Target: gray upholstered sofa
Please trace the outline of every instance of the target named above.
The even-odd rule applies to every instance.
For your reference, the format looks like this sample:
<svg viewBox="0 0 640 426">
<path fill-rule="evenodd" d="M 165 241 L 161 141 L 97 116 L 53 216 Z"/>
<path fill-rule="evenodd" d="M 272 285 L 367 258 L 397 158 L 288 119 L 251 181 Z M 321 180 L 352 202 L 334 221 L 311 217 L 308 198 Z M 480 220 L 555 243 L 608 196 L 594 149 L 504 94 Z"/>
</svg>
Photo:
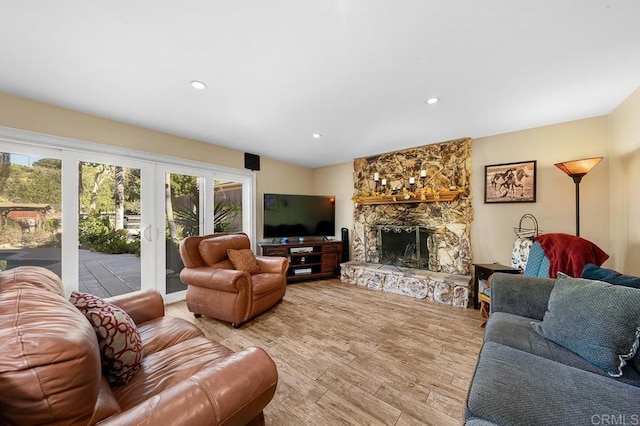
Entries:
<svg viewBox="0 0 640 426">
<path fill-rule="evenodd" d="M 631 362 L 623 368 L 623 377 L 618 379 L 610 377 L 604 371 L 572 352 L 538 334 L 530 322 L 540 322 L 543 318 L 556 280 L 507 274 L 494 274 L 492 281 L 492 296 L 491 315 L 486 326 L 484 342 L 469 391 L 465 409 L 466 425 L 569 425 L 640 424 L 640 375 Z"/>
</svg>

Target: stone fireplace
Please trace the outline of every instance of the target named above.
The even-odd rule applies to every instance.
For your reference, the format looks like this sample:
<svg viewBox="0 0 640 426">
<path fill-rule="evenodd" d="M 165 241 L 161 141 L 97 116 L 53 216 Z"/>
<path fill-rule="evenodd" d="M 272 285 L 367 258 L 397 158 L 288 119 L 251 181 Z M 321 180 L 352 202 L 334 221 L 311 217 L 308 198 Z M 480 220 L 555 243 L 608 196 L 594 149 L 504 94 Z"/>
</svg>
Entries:
<svg viewBox="0 0 640 426">
<path fill-rule="evenodd" d="M 470 226 L 473 215 L 471 200 L 471 140 L 466 138 L 354 160 L 355 199 L 353 241 L 353 261 L 343 265 L 342 277 L 344 281 L 437 301 L 458 306 L 467 306 L 470 280 L 471 262 Z M 460 190 L 459 197 L 449 201 L 432 200 L 428 202 L 393 202 L 370 204 L 357 204 L 358 196 L 374 196 L 384 191 L 380 184 L 383 178 L 387 185 L 383 188 L 386 194 L 406 194 L 418 187 L 436 192 L 441 189 L 456 188 Z M 386 236 L 388 243 L 383 244 Z"/>
</svg>

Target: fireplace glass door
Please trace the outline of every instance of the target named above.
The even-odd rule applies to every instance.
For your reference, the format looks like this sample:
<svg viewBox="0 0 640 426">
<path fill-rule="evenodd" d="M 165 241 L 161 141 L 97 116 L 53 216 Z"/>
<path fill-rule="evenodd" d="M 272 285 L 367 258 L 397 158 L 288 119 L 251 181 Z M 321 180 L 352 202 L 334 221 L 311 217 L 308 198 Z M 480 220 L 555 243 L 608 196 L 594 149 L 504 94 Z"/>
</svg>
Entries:
<svg viewBox="0 0 640 426">
<path fill-rule="evenodd" d="M 374 225 L 368 227 L 365 252 L 368 257 L 367 261 L 399 267 L 430 270 L 430 248 L 435 248 L 435 229 L 419 226 Z"/>
</svg>

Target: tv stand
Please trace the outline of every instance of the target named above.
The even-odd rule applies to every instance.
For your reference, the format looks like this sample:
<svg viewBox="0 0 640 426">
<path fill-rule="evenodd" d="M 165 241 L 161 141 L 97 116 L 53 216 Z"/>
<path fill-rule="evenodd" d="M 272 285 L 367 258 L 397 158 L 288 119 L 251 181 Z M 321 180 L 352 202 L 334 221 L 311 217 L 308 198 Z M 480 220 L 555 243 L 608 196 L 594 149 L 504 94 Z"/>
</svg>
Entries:
<svg viewBox="0 0 640 426">
<path fill-rule="evenodd" d="M 335 277 L 339 275 L 339 268 L 342 250 L 342 241 L 306 241 L 301 243 L 297 242 L 288 243 L 262 242 L 258 244 L 261 249 L 261 255 L 266 256 L 281 256 L 288 257 L 290 265 L 287 274 L 287 282 L 291 283 L 300 281 Z"/>
</svg>

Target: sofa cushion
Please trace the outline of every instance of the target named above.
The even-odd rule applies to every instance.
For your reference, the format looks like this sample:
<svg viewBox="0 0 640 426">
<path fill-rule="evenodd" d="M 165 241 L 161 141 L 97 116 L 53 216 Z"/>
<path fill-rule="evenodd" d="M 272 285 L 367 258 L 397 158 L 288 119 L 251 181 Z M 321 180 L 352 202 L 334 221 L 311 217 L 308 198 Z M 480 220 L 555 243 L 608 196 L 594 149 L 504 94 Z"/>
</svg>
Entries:
<svg viewBox="0 0 640 426">
<path fill-rule="evenodd" d="M 145 356 L 149 355 L 181 342 L 197 337 L 203 336 L 203 332 L 195 325 L 176 317 L 166 316 L 142 323 L 137 327 L 142 340 Z"/>
<path fill-rule="evenodd" d="M 497 312 L 492 314 L 486 325 L 484 341 L 497 343 L 563 364 L 608 377 L 607 373 L 573 352 L 543 337 L 533 329 L 532 324 L 540 322 L 524 317 L 502 312 Z M 640 374 L 630 364 L 623 368 L 623 377 L 617 380 L 640 387 Z"/>
<path fill-rule="evenodd" d="M 110 384 L 119 385 L 127 383 L 139 369 L 143 354 L 143 347 L 140 334 L 134 322 L 125 311 L 95 295 L 77 292 L 72 292 L 70 300 L 85 316 L 93 327 L 98 338 L 103 371 Z"/>
<path fill-rule="evenodd" d="M 583 269 L 581 276 L 582 278 L 601 281 L 616 285 L 619 285 L 636 288 L 640 288 L 640 277 L 637 277 L 629 275 L 625 275 L 613 270 L 605 268 L 602 268 L 594 264 L 587 264 Z"/>
<path fill-rule="evenodd" d="M 259 273 L 260 269 L 255 257 L 251 249 L 242 249 L 238 250 L 232 249 L 227 249 L 227 255 L 234 269 L 247 272 L 251 274 Z"/>
<path fill-rule="evenodd" d="M 533 324 L 534 329 L 544 337 L 574 352 L 608 373 L 611 377 L 621 377 L 623 373 L 622 369 L 635 355 L 640 337 L 640 290 L 596 281 L 571 278 L 560 274 L 549 297 L 548 309 L 544 316 L 542 323 Z"/>
<path fill-rule="evenodd" d="M 533 425 L 542 426 L 595 424 L 594 420 L 602 420 L 597 416 L 606 415 L 624 416 L 628 420 L 637 417 L 640 398 L 640 388 L 628 385 L 605 376 L 598 375 L 572 367 L 496 343 L 487 342 L 483 346 L 468 397 L 466 413 L 467 418 L 480 418 L 501 425 Z"/>
<path fill-rule="evenodd" d="M 497 312 L 492 314 L 486 325 L 484 341 L 489 342 L 498 343 L 507 346 L 570 366 L 602 375 L 608 375 L 603 370 L 590 363 L 575 353 L 552 341 L 547 339 L 538 333 L 533 329 L 532 324 L 540 322 L 528 318 L 507 313 Z"/>
<path fill-rule="evenodd" d="M 131 408 L 192 377 L 199 372 L 208 367 L 233 354 L 231 350 L 202 336 L 186 340 L 144 357 L 140 370 L 127 385 L 114 388 L 114 394 L 123 411 Z"/>
<path fill-rule="evenodd" d="M 485 420 L 481 419 L 474 418 L 465 422 L 465 426 L 497 426 L 496 424 Z"/>
</svg>

